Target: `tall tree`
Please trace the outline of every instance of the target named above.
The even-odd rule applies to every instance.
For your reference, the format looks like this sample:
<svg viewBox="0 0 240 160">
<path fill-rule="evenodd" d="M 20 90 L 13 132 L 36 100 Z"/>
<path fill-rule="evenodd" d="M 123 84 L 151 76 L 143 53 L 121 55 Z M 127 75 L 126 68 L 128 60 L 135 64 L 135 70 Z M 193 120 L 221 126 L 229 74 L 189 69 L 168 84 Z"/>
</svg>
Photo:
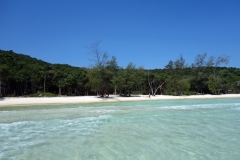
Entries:
<svg viewBox="0 0 240 160">
<path fill-rule="evenodd" d="M 2 90 L 3 80 L 7 78 L 6 77 L 8 73 L 8 66 L 5 64 L 0 64 L 0 97 L 2 97 Z"/>
<path fill-rule="evenodd" d="M 207 84 L 204 82 L 208 79 L 208 75 L 205 72 L 206 66 L 207 68 L 210 63 L 209 64 L 206 60 L 207 56 L 207 53 L 203 53 L 205 54 L 198 54 L 195 59 L 195 63 L 193 64 L 192 65 L 193 76 L 191 82 L 191 86 L 193 90 L 197 92 L 202 94 L 204 89 L 208 88 L 207 87 Z"/>
<path fill-rule="evenodd" d="M 182 88 L 181 87 L 176 85 L 181 85 L 181 84 L 177 82 L 180 81 L 184 75 L 184 69 L 187 68 L 187 63 L 186 65 L 185 60 L 182 55 L 181 53 L 180 56 L 180 57 L 174 61 L 169 61 L 169 62 L 165 67 L 166 71 L 167 69 L 168 74 L 166 74 L 165 80 L 162 80 L 162 84 L 166 84 L 164 83 L 168 82 L 168 85 L 166 85 L 167 89 L 167 92 L 172 94 L 174 92 L 178 92 L 178 88 Z M 162 87 L 161 84 L 160 87 Z"/>
<path fill-rule="evenodd" d="M 107 66 L 108 58 L 109 57 L 106 51 L 102 52 L 101 50 L 100 52 L 99 46 L 101 42 L 102 41 L 97 41 L 88 47 L 86 48 L 90 51 L 88 52 L 93 55 L 93 58 L 91 60 L 95 63 L 93 68 L 89 70 L 88 74 L 89 82 L 88 84 L 95 90 L 97 89 L 101 94 L 101 96 L 104 96 L 104 94 L 107 90 L 110 84 L 108 74 L 106 67 Z"/>
<path fill-rule="evenodd" d="M 148 82 L 153 96 L 154 94 L 154 97 L 157 93 L 159 89 L 160 90 L 160 94 L 162 94 L 162 89 L 163 87 L 170 78 L 172 78 L 172 76 L 170 75 L 168 75 L 164 73 L 157 73 L 149 75 L 149 71 L 148 74 Z"/>
<path fill-rule="evenodd" d="M 211 56 L 207 64 L 213 66 L 213 77 L 210 78 L 209 81 L 210 86 L 213 86 L 209 88 L 212 92 L 213 90 L 215 94 L 217 93 L 219 94 L 221 89 L 220 89 L 219 85 L 222 85 L 220 79 L 221 81 L 221 77 L 217 75 L 217 69 L 220 65 L 224 64 L 228 64 L 229 60 L 229 56 L 223 55 L 224 56 L 219 56 L 217 57 Z M 216 82 L 213 82 L 214 81 Z"/>
<path fill-rule="evenodd" d="M 222 56 L 218 56 L 218 57 L 211 56 L 209 61 L 208 64 L 213 64 L 214 70 L 214 80 L 216 77 L 216 71 L 217 67 L 221 65 L 222 64 L 228 64 L 229 60 L 229 56 L 223 55 Z"/>
<path fill-rule="evenodd" d="M 143 82 L 146 75 L 144 69 L 142 67 L 138 67 L 138 68 L 131 62 L 130 62 L 123 71 L 122 74 L 123 78 L 123 82 L 121 90 L 121 94 L 122 92 L 124 96 L 131 96 L 134 85 L 138 85 L 142 83 Z"/>
<path fill-rule="evenodd" d="M 114 57 L 113 55 L 112 59 L 107 62 L 107 66 L 106 67 L 109 77 L 109 79 L 112 85 L 112 87 L 114 91 L 113 91 L 116 96 L 117 93 L 117 88 L 122 85 L 123 81 L 122 77 L 121 76 L 121 70 L 122 70 L 118 65 L 116 59 L 115 55 Z"/>
<path fill-rule="evenodd" d="M 52 70 L 52 68 L 48 65 L 46 65 L 42 67 L 41 66 L 40 73 L 43 80 L 43 91 L 45 94 L 46 90 L 46 85 L 47 79 L 51 76 L 52 78 L 54 74 L 54 70 Z"/>
</svg>

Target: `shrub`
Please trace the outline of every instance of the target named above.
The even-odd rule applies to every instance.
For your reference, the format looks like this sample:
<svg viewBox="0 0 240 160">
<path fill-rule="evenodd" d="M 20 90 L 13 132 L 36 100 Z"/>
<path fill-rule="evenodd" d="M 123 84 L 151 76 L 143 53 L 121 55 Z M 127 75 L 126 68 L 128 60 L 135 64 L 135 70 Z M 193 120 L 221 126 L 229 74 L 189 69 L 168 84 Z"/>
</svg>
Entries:
<svg viewBox="0 0 240 160">
<path fill-rule="evenodd" d="M 39 92 L 32 94 L 24 96 L 26 97 L 57 97 L 58 95 L 48 92 L 43 93 L 45 92 Z"/>
</svg>

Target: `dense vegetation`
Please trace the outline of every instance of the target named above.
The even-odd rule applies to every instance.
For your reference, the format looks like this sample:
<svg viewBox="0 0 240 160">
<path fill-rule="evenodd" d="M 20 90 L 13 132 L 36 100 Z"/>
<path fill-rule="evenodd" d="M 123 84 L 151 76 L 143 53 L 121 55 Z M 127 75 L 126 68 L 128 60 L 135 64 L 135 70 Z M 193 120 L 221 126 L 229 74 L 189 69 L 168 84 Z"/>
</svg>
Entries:
<svg viewBox="0 0 240 160">
<path fill-rule="evenodd" d="M 117 61 L 115 57 L 109 58 L 107 53 L 103 53 L 99 51 L 99 46 L 100 42 L 96 42 L 88 48 L 93 57 L 93 62 L 96 64 L 91 68 L 83 68 L 75 67 L 65 64 L 51 64 L 31 57 L 26 55 L 14 53 L 12 50 L 8 51 L 0 50 L 0 96 L 44 96 L 65 95 L 69 96 L 88 95 L 93 95 L 116 94 L 120 94 L 124 96 L 129 96 L 132 94 L 147 94 L 151 93 L 152 95 L 163 94 L 174 95 L 205 94 L 240 93 L 240 68 L 235 68 L 219 67 L 220 65 L 228 62 L 228 57 L 224 56 L 216 57 L 211 57 L 206 60 L 208 54 L 197 55 L 195 62 L 190 66 L 186 65 L 184 58 L 180 54 L 180 58 L 175 61 L 169 61 L 169 62 L 164 69 L 160 69 L 146 70 L 140 67 L 136 67 L 133 63 L 129 63 L 125 68 L 118 66 Z"/>
</svg>

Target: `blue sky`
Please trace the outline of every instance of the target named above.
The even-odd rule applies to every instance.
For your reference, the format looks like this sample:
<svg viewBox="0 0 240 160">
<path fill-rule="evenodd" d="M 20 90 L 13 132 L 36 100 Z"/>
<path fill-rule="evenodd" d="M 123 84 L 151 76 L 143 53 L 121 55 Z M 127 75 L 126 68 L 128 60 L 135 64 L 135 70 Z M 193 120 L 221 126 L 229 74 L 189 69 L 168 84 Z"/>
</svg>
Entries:
<svg viewBox="0 0 240 160">
<path fill-rule="evenodd" d="M 93 62 L 89 60 L 93 57 L 88 54 L 88 50 L 83 46 L 89 46 L 98 40 L 102 40 L 100 47 L 101 51 L 107 51 L 110 56 L 115 56 L 119 66 L 125 67 L 129 62 L 133 62 L 137 66 L 142 66 L 147 69 L 163 68 L 171 60 L 176 60 L 182 54 L 188 64 L 193 63 L 197 54 L 207 53 L 214 56 L 226 55 L 230 56 L 228 67 L 235 67 L 240 68 L 240 0 L 234 0 L 147 0 L 62 0 L 1 0 L 0 3 L 1 8 L 0 13 L 0 49 L 5 50 L 12 50 L 17 53 L 22 53 L 47 62 L 54 63 L 69 64 L 73 66 L 85 67 L 89 67 Z"/>
</svg>

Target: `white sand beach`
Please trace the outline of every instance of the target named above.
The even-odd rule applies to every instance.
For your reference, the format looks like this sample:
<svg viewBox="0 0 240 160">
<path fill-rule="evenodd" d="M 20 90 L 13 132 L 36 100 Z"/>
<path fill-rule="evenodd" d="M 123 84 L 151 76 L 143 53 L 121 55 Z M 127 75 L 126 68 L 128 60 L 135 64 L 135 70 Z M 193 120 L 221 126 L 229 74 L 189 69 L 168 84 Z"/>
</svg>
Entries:
<svg viewBox="0 0 240 160">
<path fill-rule="evenodd" d="M 180 96 L 158 95 L 149 97 L 148 95 L 134 95 L 131 97 L 121 97 L 113 95 L 110 95 L 109 98 L 100 98 L 97 96 L 85 96 L 65 97 L 39 97 L 30 98 L 32 97 L 27 98 L 23 97 L 8 97 L 0 99 L 0 107 L 15 106 L 22 106 L 39 105 L 60 104 L 76 104 L 93 103 L 97 103 L 116 102 L 137 101 L 161 100 L 165 100 L 184 99 L 199 99 L 220 98 L 240 98 L 240 94 L 225 94 L 221 95 L 201 95 L 181 96 Z"/>
</svg>

